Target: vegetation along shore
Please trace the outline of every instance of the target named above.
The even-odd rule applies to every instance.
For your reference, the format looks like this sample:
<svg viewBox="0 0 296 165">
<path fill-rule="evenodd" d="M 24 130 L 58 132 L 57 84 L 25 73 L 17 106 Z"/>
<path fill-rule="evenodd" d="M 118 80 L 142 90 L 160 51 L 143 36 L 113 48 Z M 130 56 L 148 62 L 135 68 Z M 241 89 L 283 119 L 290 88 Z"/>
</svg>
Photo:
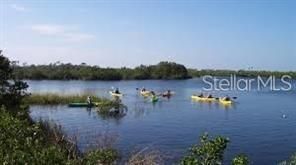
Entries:
<svg viewBox="0 0 296 165">
<path fill-rule="evenodd" d="M 80 94 L 74 95 L 68 95 L 70 94 L 64 95 L 52 93 L 33 93 L 24 98 L 23 101 L 24 104 L 33 105 L 60 105 L 58 104 L 64 105 L 68 104 L 72 102 L 86 102 L 86 98 L 90 95 L 88 94 L 84 94 L 78 95 Z M 111 104 L 112 102 L 112 101 L 107 99 L 95 96 L 92 96 L 92 101 L 94 102 L 98 102 L 104 104 Z"/>
<path fill-rule="evenodd" d="M 292 78 L 296 78 L 296 71 L 282 72 L 278 71 L 250 70 L 231 70 L 195 69 L 186 68 L 184 65 L 173 62 L 161 62 L 155 65 L 141 65 L 137 67 L 133 68 L 128 68 L 124 67 L 120 68 L 104 68 L 97 66 L 91 66 L 84 63 L 79 65 L 75 65 L 70 63 L 62 63 L 58 62 L 53 64 L 45 65 L 18 65 L 14 63 L 14 75 L 20 79 L 42 80 L 46 79 L 47 80 L 136 80 L 159 79 L 186 79 L 196 77 L 200 77 L 206 75 L 219 76 L 223 76 L 236 75 L 240 77 L 255 77 L 259 75 L 263 77 L 273 76 L 280 77 L 284 75 L 288 75 L 292 77 Z"/>
</svg>

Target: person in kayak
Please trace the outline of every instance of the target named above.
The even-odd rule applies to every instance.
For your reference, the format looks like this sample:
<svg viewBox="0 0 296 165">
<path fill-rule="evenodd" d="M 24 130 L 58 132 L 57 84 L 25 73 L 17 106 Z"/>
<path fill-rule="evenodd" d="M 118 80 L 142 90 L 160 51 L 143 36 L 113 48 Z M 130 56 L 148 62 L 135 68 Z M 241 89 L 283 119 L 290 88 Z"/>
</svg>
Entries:
<svg viewBox="0 0 296 165">
<path fill-rule="evenodd" d="M 203 93 L 202 92 L 199 96 L 198 94 L 198 97 L 204 97 Z"/>
<path fill-rule="evenodd" d="M 212 98 L 214 97 L 210 94 L 206 97 L 208 98 Z"/>
<path fill-rule="evenodd" d="M 153 91 L 150 92 L 152 96 L 155 96 L 155 92 Z"/>
<path fill-rule="evenodd" d="M 88 96 L 87 99 L 87 104 L 90 105 L 92 104 L 92 100 L 91 96 Z"/>
<path fill-rule="evenodd" d="M 119 88 L 116 88 L 114 92 L 116 94 L 120 94 Z"/>
<path fill-rule="evenodd" d="M 163 97 L 170 97 L 172 94 L 170 90 L 167 90 L 167 91 L 163 93 Z"/>
<path fill-rule="evenodd" d="M 154 101 L 158 100 L 158 98 L 153 90 L 152 92 L 151 90 L 151 99 Z"/>
<path fill-rule="evenodd" d="M 146 90 L 144 87 L 140 90 L 143 92 L 147 91 Z"/>
<path fill-rule="evenodd" d="M 222 99 L 226 101 L 231 101 L 230 97 L 228 96 L 227 96 Z"/>
</svg>

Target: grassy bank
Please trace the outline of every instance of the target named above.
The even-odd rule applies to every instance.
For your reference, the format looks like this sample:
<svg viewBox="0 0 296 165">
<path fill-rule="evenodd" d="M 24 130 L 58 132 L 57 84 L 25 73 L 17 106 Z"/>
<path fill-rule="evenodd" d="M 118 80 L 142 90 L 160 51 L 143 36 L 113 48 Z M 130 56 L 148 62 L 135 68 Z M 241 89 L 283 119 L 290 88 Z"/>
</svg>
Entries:
<svg viewBox="0 0 296 165">
<path fill-rule="evenodd" d="M 55 126 L 51 126 L 47 123 L 33 123 L 27 119 L 22 119 L 16 116 L 11 115 L 9 112 L 2 108 L 0 110 L 0 162 L 4 164 L 30 164 L 34 165 L 53 164 L 101 164 L 111 164 L 118 159 L 118 152 L 111 148 L 97 148 L 81 155 L 74 141 L 65 136 L 65 135 L 59 127 Z"/>
<path fill-rule="evenodd" d="M 50 93 L 46 93 L 42 94 L 32 94 L 27 97 L 23 100 L 24 103 L 30 105 L 55 105 L 68 104 L 72 102 L 80 102 L 84 103 L 89 95 L 85 94 L 77 95 L 66 95 Z M 96 96 L 92 96 L 93 103 L 94 102 L 98 102 L 107 103 L 105 104 L 111 103 L 111 101 L 107 99 L 98 97 Z"/>
</svg>

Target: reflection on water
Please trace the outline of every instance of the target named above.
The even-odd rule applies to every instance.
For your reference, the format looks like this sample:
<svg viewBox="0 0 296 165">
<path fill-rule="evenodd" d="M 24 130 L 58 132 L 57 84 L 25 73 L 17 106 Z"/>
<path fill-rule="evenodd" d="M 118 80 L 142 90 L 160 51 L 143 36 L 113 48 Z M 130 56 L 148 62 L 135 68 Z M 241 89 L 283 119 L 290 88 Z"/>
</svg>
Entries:
<svg viewBox="0 0 296 165">
<path fill-rule="evenodd" d="M 45 107 L 39 106 L 35 106 L 31 107 L 31 116 L 35 119 L 48 119 L 62 125 L 63 128 L 69 135 L 78 134 L 79 148 L 86 149 L 89 145 L 94 144 L 96 135 L 105 132 L 118 135 L 118 140 L 116 145 L 123 154 L 127 154 L 135 148 L 143 148 L 149 146 L 154 146 L 164 152 L 175 156 L 173 160 L 178 160 L 190 146 L 198 141 L 198 137 L 204 132 L 208 132 L 212 135 L 222 135 L 230 138 L 231 142 L 226 153 L 226 162 L 236 154 L 242 152 L 248 154 L 254 164 L 273 164 L 287 158 L 292 153 L 296 151 L 296 133 L 295 129 L 296 125 L 296 104 L 295 100 L 296 92 L 255 91 L 247 92 L 230 91 L 228 92 L 211 92 L 216 97 L 221 97 L 227 95 L 233 97 L 237 97 L 234 104 L 226 106 L 217 102 L 208 103 L 192 101 L 191 94 L 200 92 L 203 86 L 202 82 L 198 79 L 191 80 L 169 81 L 116 81 L 112 82 L 98 81 L 29 81 L 30 89 L 31 92 L 44 92 L 77 93 L 91 92 L 96 95 L 112 99 L 109 93 L 111 87 L 118 87 L 125 95 L 122 99 L 122 103 L 128 106 L 128 109 L 124 115 L 119 117 L 107 117 L 98 113 L 98 109 L 76 108 L 70 108 L 66 106 Z M 138 94 L 136 88 L 144 87 L 158 92 L 169 89 L 177 93 L 169 99 L 163 97 L 153 105 L 149 98 L 144 98 Z M 283 114 L 289 117 L 283 118 Z"/>
</svg>

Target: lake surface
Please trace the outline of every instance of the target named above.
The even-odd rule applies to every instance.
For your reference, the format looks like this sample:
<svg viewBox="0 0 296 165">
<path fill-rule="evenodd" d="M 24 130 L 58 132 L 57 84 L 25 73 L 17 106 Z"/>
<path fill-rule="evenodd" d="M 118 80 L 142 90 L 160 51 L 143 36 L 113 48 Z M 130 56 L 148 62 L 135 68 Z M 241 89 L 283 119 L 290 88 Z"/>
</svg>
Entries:
<svg viewBox="0 0 296 165">
<path fill-rule="evenodd" d="M 295 87 L 292 91 L 286 92 L 281 92 L 271 91 L 267 89 L 261 91 L 253 90 L 246 92 L 233 91 L 223 92 L 212 92 L 216 96 L 221 96 L 226 95 L 238 97 L 235 104 L 229 108 L 216 103 L 205 103 L 195 102 L 191 100 L 190 96 L 194 93 L 199 93 L 204 85 L 201 79 L 192 79 L 188 80 L 178 80 L 164 81 L 158 80 L 136 81 L 27 81 L 30 86 L 30 92 L 52 92 L 64 94 L 90 93 L 108 98 L 111 98 L 108 92 L 112 87 L 119 87 L 125 95 L 122 100 L 124 104 L 128 106 L 128 110 L 127 115 L 121 118 L 108 118 L 100 116 L 94 109 L 88 110 L 85 108 L 69 108 L 66 106 L 58 106 L 54 107 L 44 106 L 31 106 L 31 116 L 37 120 L 40 118 L 53 121 L 61 125 L 67 134 L 77 136 L 79 146 L 82 150 L 95 143 L 96 139 L 96 135 L 103 133 L 110 134 L 118 136 L 116 146 L 123 155 L 127 155 L 136 149 L 148 147 L 151 149 L 157 149 L 169 156 L 168 161 L 176 161 L 186 153 L 188 148 L 199 141 L 199 136 L 207 131 L 211 136 L 220 135 L 229 137 L 231 141 L 227 149 L 225 156 L 226 163 L 229 164 L 230 159 L 236 154 L 243 153 L 247 154 L 253 164 L 275 164 L 289 157 L 292 153 L 296 151 L 296 94 Z M 169 88 L 177 93 L 170 99 L 162 99 L 155 104 L 137 94 L 136 88 L 144 87 L 157 91 L 162 91 Z"/>
</svg>

